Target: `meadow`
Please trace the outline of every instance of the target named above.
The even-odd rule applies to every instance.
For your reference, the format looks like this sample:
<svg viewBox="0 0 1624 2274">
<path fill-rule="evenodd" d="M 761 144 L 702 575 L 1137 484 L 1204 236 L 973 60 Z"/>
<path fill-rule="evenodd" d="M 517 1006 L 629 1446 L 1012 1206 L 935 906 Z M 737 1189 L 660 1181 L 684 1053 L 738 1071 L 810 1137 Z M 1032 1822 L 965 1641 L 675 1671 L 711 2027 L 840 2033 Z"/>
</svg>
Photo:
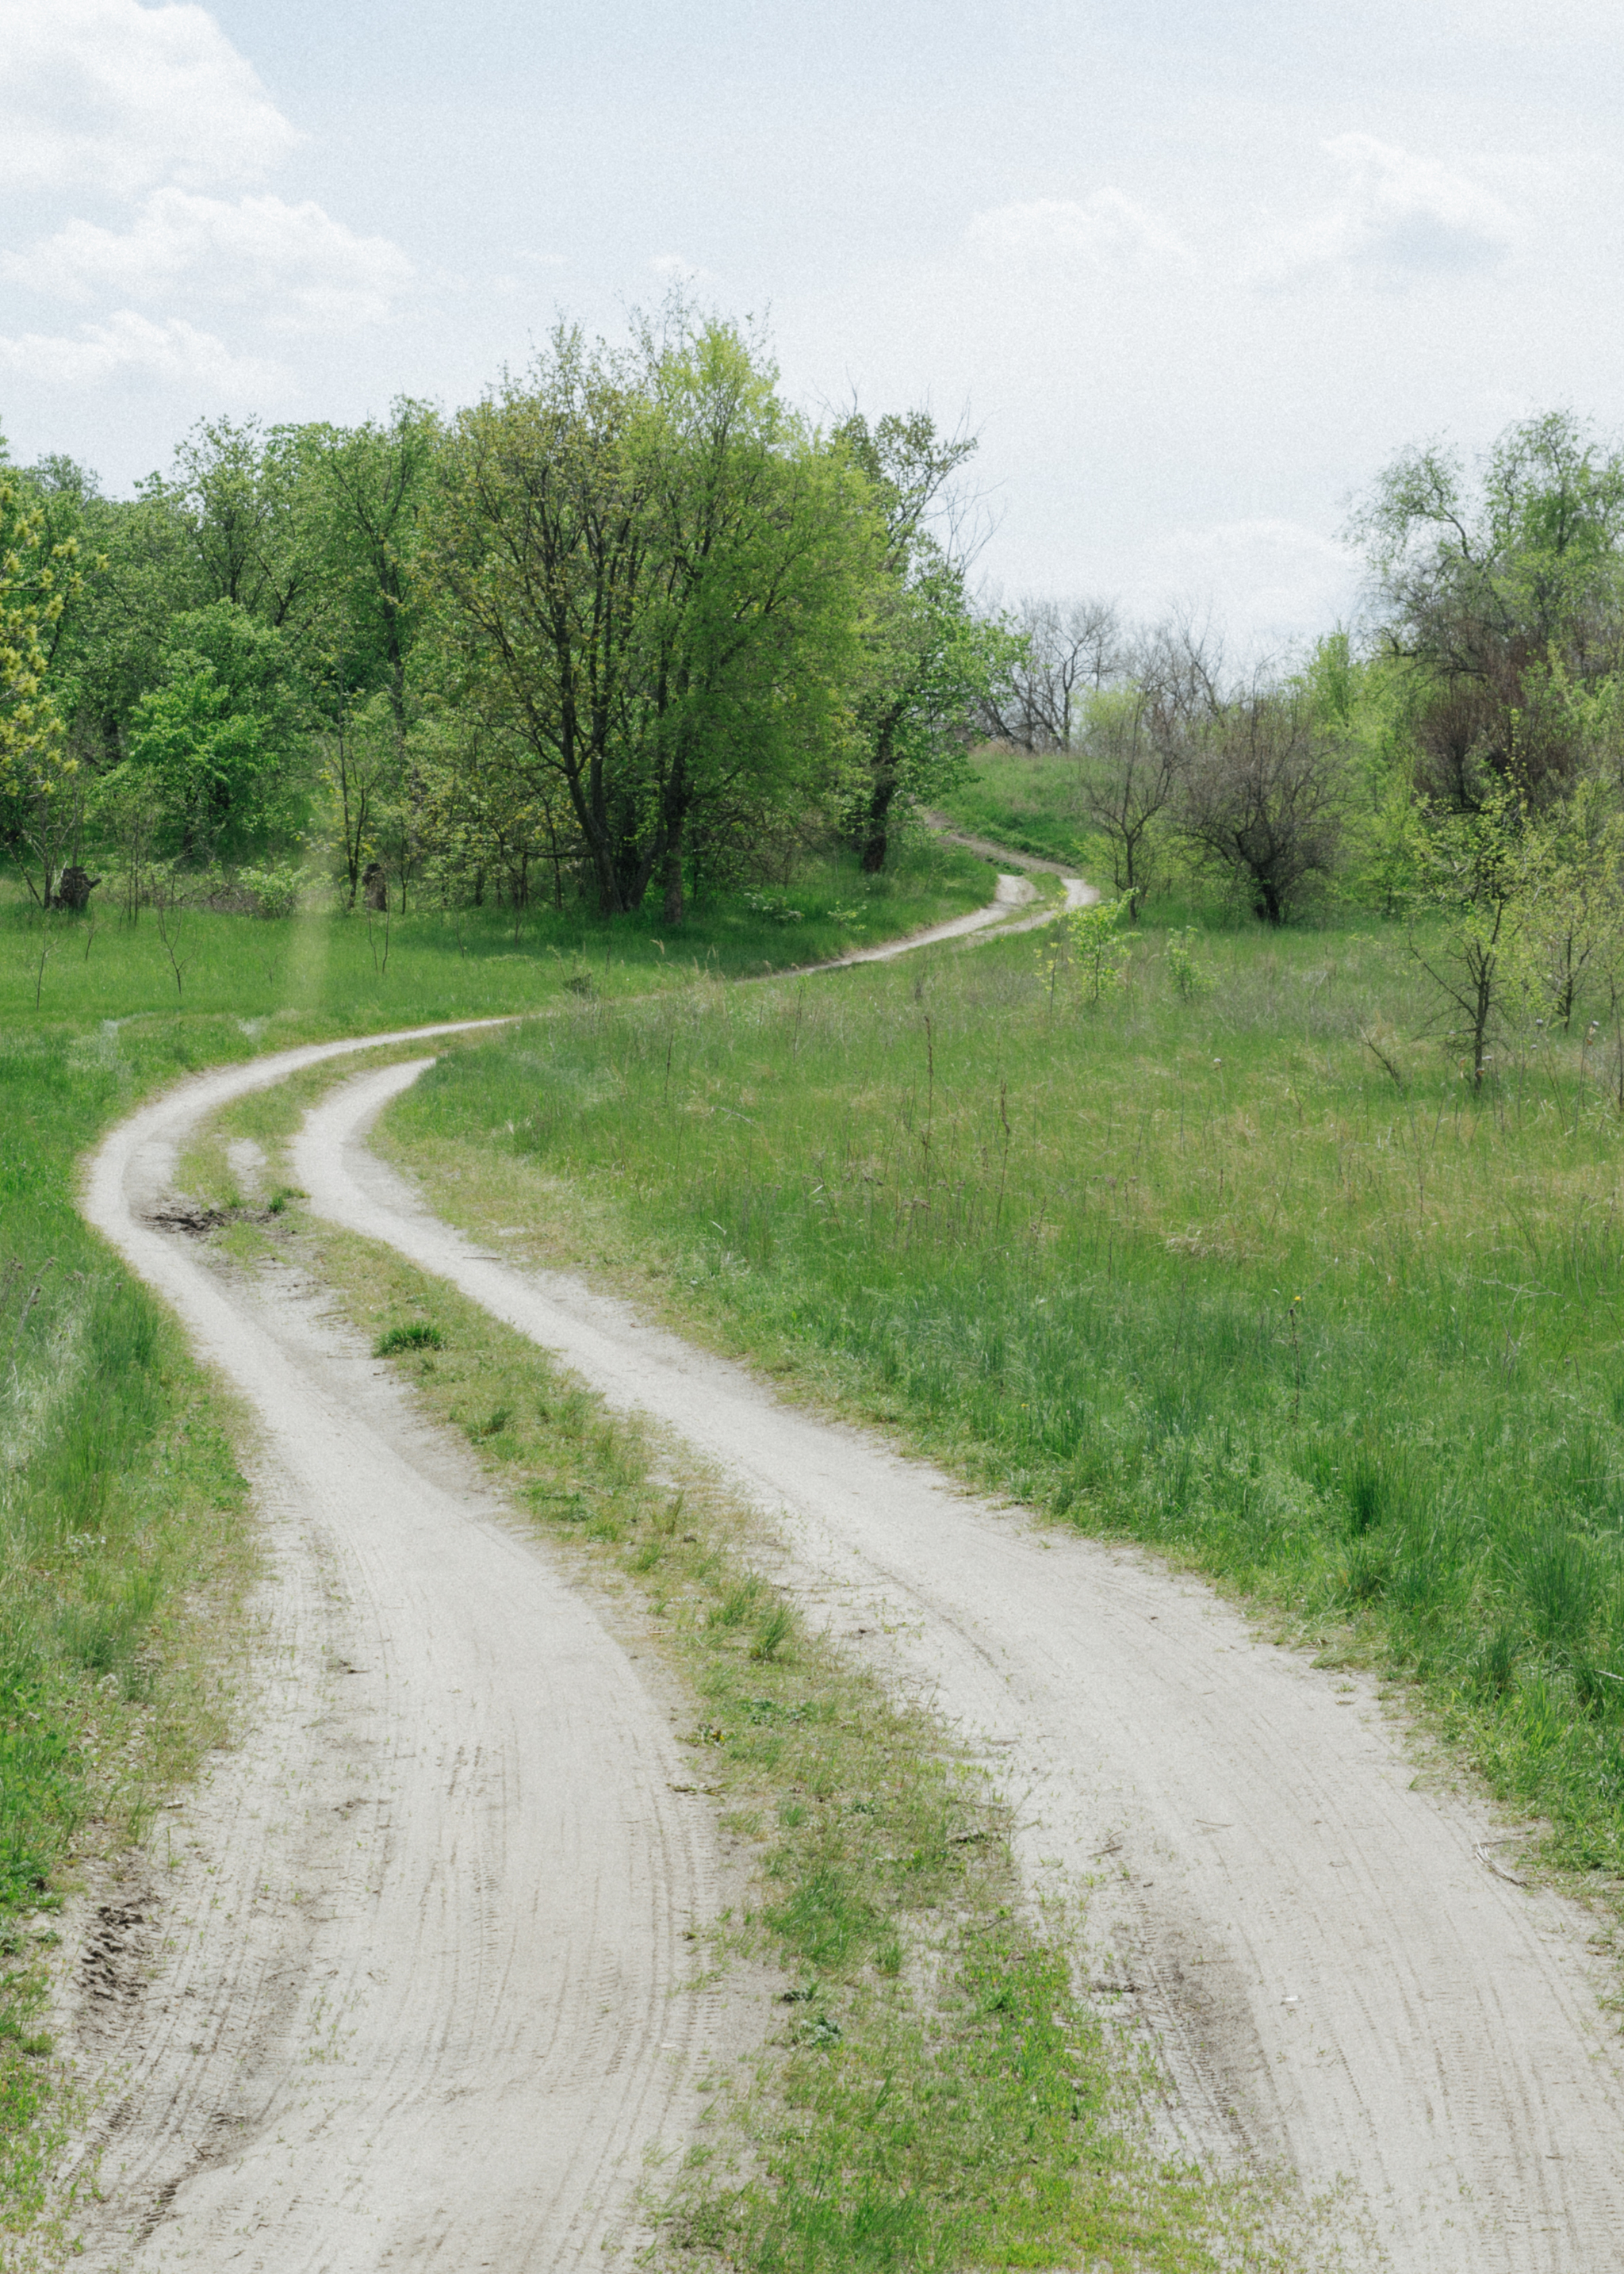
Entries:
<svg viewBox="0 0 1624 2274">
<path fill-rule="evenodd" d="M 993 746 L 976 751 L 970 776 L 939 801 L 940 810 L 956 828 L 1027 854 L 1071 865 L 1079 860 L 1091 877 L 1101 874 L 1098 854 L 1081 804 L 1079 761 L 1070 753 Z"/>
<path fill-rule="evenodd" d="M 82 1224 L 72 1202 L 79 1159 L 117 1118 L 184 1073 L 307 1040 L 690 986 L 698 974 L 756 974 L 960 914 L 990 896 L 991 871 L 971 856 L 929 846 L 866 888 L 850 862 L 803 871 L 794 891 L 711 902 L 676 942 L 652 922 L 474 910 L 381 920 L 320 911 L 274 922 L 192 907 L 161 930 L 150 909 L 130 927 L 108 907 L 91 920 L 39 917 L 18 886 L 0 883 L 0 2230 L 26 2225 L 43 2202 L 59 2103 L 49 2041 L 39 2022 L 56 1915 L 80 1859 L 116 1851 L 144 1830 L 154 1803 L 222 1734 L 230 1706 L 237 1605 L 253 1567 L 252 1525 L 232 1447 L 233 1414 L 192 1362 L 168 1315 Z"/>
<path fill-rule="evenodd" d="M 1144 926 L 1122 985 L 1100 990 L 1041 935 L 744 990 L 695 985 L 658 1002 L 582 1002 L 446 1060 L 394 1110 L 383 1141 L 422 1171 L 439 1206 L 468 1222 L 527 1203 L 552 1252 L 621 1275 L 673 1315 L 845 1412 L 882 1419 L 974 1480 L 1091 1532 L 1139 1540 L 1247 1597 L 1298 1638 L 1402 1677 L 1514 1807 L 1549 1814 L 1555 1860 L 1614 1888 L 1624 1873 L 1624 1269 L 1618 1053 L 1586 1028 L 1507 1035 L 1481 1092 L 1473 1088 L 1402 927 L 1347 914 L 1296 930 Z"/>
</svg>

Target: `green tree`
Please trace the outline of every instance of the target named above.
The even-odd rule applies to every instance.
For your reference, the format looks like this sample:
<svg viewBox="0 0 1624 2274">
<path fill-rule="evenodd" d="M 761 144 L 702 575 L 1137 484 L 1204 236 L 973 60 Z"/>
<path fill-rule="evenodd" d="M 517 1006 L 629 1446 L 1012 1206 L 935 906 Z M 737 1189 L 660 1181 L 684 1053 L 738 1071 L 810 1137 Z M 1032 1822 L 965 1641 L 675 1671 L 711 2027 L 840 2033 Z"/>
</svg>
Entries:
<svg viewBox="0 0 1624 2274">
<path fill-rule="evenodd" d="M 327 676 L 339 696 L 386 691 L 400 735 L 407 727 L 409 663 L 424 604 L 425 586 L 413 577 L 421 511 L 442 440 L 437 413 L 425 405 L 403 397 L 395 404 L 387 424 L 369 421 L 348 430 L 321 425 L 301 430 L 299 463 L 308 499 L 304 528 L 320 589 L 320 644 L 329 661 Z"/>
<path fill-rule="evenodd" d="M 74 852 L 82 822 L 84 787 L 78 761 L 66 744 L 63 719 L 49 682 L 59 625 L 79 584 L 77 540 L 51 533 L 45 508 L 26 483 L 0 466 L 0 832 L 11 852 L 22 861 L 29 888 L 43 908 L 51 907 L 57 877 Z"/>
<path fill-rule="evenodd" d="M 1430 803 L 1464 813 L 1479 809 L 1505 784 L 1538 808 L 1570 788 L 1581 757 L 1563 682 L 1584 684 L 1613 675 L 1624 660 L 1624 452 L 1605 445 L 1572 413 L 1556 412 L 1516 423 L 1499 438 L 1473 484 L 1456 456 L 1438 447 L 1408 450 L 1384 471 L 1350 528 L 1372 563 L 1387 651 L 1413 666 L 1424 683 L 1412 725 L 1420 787 Z"/>
<path fill-rule="evenodd" d="M 605 914 L 635 909 L 658 876 L 671 922 L 682 915 L 684 851 L 695 825 L 742 831 L 764 810 L 807 790 L 845 734 L 840 688 L 847 674 L 873 535 L 865 496 L 848 463 L 784 406 L 761 348 L 733 328 L 673 307 L 658 335 L 646 326 L 620 354 L 562 328 L 524 383 L 509 383 L 455 421 L 422 557 L 464 673 L 486 682 L 485 709 L 524 745 L 539 806 L 550 809 L 550 783 L 566 800 Z"/>
<path fill-rule="evenodd" d="M 134 704 L 125 766 L 151 784 L 165 815 L 168 849 L 187 862 L 244 855 L 295 830 L 303 817 L 297 689 L 285 636 L 229 601 L 219 601 L 177 619 L 162 657 L 161 678 Z"/>
<path fill-rule="evenodd" d="M 1517 996 L 1526 953 L 1526 916 L 1538 863 L 1526 816 L 1509 790 L 1489 795 L 1476 812 L 1441 815 L 1418 842 L 1410 950 L 1443 998 L 1444 1013 L 1463 1017 L 1472 1086 L 1481 1089 L 1495 1035 Z"/>
<path fill-rule="evenodd" d="M 223 601 L 279 628 L 297 628 L 313 603 L 320 584 L 320 566 L 311 527 L 307 431 L 286 426 L 266 428 L 256 417 L 237 423 L 226 418 L 199 422 L 177 448 L 170 473 L 143 484 L 141 495 L 170 516 L 192 573 L 194 607 Z"/>
<path fill-rule="evenodd" d="M 883 870 L 894 829 L 911 808 L 948 793 L 962 777 L 967 748 L 996 687 L 1006 681 L 1026 651 L 1020 636 L 1001 621 L 978 618 L 969 606 L 951 485 L 977 447 L 974 437 L 940 435 L 929 413 L 883 416 L 872 426 L 855 412 L 836 430 L 835 442 L 866 478 L 883 534 L 868 600 L 864 656 L 855 705 L 854 767 L 848 798 L 851 833 L 866 872 Z"/>
<path fill-rule="evenodd" d="M 685 910 L 684 856 L 692 826 L 757 835 L 834 775 L 848 730 L 846 689 L 859 663 L 860 609 L 875 539 L 865 490 L 845 460 L 783 403 L 762 344 L 715 319 L 694 323 L 680 307 L 667 312 L 668 336 L 645 332 L 641 344 L 653 412 L 643 439 L 651 468 L 648 544 L 652 573 L 643 661 L 654 810 L 653 847 L 667 925 L 680 923 Z"/>
</svg>

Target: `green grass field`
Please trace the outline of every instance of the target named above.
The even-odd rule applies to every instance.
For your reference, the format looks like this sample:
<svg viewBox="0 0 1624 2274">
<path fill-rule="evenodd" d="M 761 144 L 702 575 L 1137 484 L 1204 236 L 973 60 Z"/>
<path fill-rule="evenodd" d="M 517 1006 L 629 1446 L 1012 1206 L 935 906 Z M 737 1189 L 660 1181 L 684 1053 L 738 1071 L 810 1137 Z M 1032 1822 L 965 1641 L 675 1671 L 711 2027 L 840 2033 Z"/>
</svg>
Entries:
<svg viewBox="0 0 1624 2274">
<path fill-rule="evenodd" d="M 753 975 L 932 922 L 981 903 L 992 888 L 986 864 L 951 849 L 926 847 L 869 888 L 849 864 L 811 870 L 791 893 L 714 903 L 673 939 L 645 916 L 609 925 L 541 915 L 520 924 L 495 911 L 382 922 L 324 914 L 275 922 L 195 910 L 171 934 L 180 980 L 150 912 L 131 930 L 103 909 L 95 922 L 38 916 L 14 885 L 0 884 L 0 2236 L 38 2216 L 50 2163 L 56 2071 L 39 2021 L 54 1911 L 76 1856 L 114 1850 L 141 1831 L 154 1801 L 222 1730 L 235 1603 L 252 1564 L 252 1527 L 231 1446 L 230 1419 L 166 1314 L 83 1226 L 71 1202 L 78 1160 L 108 1126 L 145 1096 L 186 1073 L 305 1040 L 685 987 L 699 974 Z"/>
<path fill-rule="evenodd" d="M 1017 850 L 1070 865 L 1079 861 L 1080 848 L 1086 867 L 1096 850 L 1079 798 L 1077 759 L 1069 754 L 990 748 L 975 752 L 972 778 L 941 802 L 941 809 L 955 827 Z"/>
<path fill-rule="evenodd" d="M 1624 1871 L 1624 1261 L 1616 1065 L 1575 1035 L 1501 1054 L 1491 1085 L 1473 1095 L 1400 930 L 1370 920 L 1272 936 L 1228 927 L 1198 941 L 1193 994 L 1178 987 L 1162 931 L 1138 937 L 1128 986 L 1093 1005 L 1075 968 L 1042 982 L 1040 942 L 1017 939 L 743 992 L 701 987 L 664 1002 L 575 1007 L 446 1061 L 395 1109 L 387 1139 L 423 1166 L 508 1163 L 500 1207 L 511 1212 L 520 1171 L 560 1243 L 651 1281 L 667 1306 L 852 1410 L 891 1419 L 961 1472 L 1091 1531 L 1139 1538 L 1244 1592 L 1309 1638 L 1363 1653 L 1410 1679 L 1510 1802 L 1552 1814 L 1560 1862 L 1613 1879 Z M 469 1209 L 467 1172 L 441 1204 Z"/>
</svg>

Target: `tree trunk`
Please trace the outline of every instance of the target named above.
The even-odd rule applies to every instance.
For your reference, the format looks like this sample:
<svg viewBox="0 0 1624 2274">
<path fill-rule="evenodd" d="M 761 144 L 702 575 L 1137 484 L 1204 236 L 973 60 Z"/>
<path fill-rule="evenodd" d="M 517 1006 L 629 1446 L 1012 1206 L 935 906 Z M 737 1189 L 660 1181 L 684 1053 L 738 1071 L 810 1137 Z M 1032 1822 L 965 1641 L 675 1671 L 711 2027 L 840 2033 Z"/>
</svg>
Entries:
<svg viewBox="0 0 1624 2274">
<path fill-rule="evenodd" d="M 861 867 L 864 874 L 877 874 L 884 869 L 889 849 L 889 816 L 898 785 L 892 751 L 896 719 L 889 717 L 877 734 L 872 769 L 872 789 L 861 831 Z"/>
<path fill-rule="evenodd" d="M 662 813 L 664 846 L 661 861 L 664 885 L 664 922 L 669 926 L 681 926 L 685 915 L 683 855 L 688 802 L 686 765 L 683 754 L 679 749 L 666 781 Z"/>
<path fill-rule="evenodd" d="M 664 889 L 664 922 L 669 927 L 680 927 L 685 918 L 684 879 L 680 831 L 668 842 L 665 860 Z"/>
<path fill-rule="evenodd" d="M 864 874 L 876 874 L 883 870 L 887 858 L 889 840 L 888 819 L 895 788 L 894 778 L 888 769 L 876 779 L 864 825 L 861 852 L 861 867 Z"/>
</svg>

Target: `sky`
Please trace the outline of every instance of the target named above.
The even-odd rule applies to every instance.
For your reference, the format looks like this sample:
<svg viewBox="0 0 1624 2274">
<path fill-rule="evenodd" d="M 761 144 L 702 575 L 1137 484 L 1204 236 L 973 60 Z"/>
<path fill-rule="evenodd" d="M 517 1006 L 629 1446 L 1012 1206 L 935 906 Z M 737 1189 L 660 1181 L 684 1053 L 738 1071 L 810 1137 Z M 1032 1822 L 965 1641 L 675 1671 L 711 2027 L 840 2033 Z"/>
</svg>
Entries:
<svg viewBox="0 0 1624 2274">
<path fill-rule="evenodd" d="M 1358 561 L 1338 535 L 1379 471 L 1408 444 L 1443 440 L 1470 461 L 1514 418 L 1571 407 L 1608 435 L 1623 425 L 1624 20 L 1613 0 L 218 0 L 211 6 L 122 0 L 0 0 L 0 426 L 17 461 L 66 451 L 121 494 L 203 416 L 356 421 L 405 394 L 455 409 L 530 358 L 561 316 L 612 338 L 678 282 L 706 307 L 767 322 L 788 393 L 815 415 L 929 405 L 944 425 L 972 428 L 988 535 L 977 573 L 995 592 L 1115 598 L 1132 616 L 1207 609 L 1238 652 L 1282 654 L 1357 611 Z"/>
</svg>

